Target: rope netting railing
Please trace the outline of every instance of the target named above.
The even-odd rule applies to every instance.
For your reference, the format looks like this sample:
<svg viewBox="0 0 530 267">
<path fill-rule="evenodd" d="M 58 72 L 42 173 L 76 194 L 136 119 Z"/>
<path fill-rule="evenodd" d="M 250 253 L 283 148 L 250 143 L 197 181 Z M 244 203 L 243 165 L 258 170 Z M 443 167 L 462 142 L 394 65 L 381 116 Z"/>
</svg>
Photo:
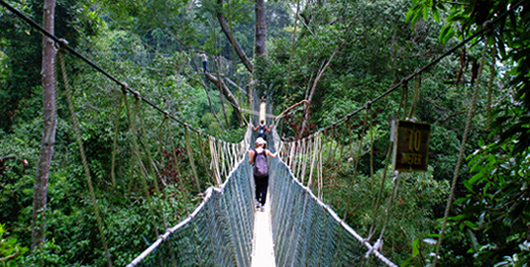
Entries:
<svg viewBox="0 0 530 267">
<path fill-rule="evenodd" d="M 322 186 L 322 163 L 322 140 L 318 137 L 312 140 L 300 141 L 293 142 L 289 145 L 280 141 L 278 135 L 274 132 L 275 139 L 280 153 L 280 158 L 270 160 L 271 180 L 270 191 L 273 237 L 275 244 L 276 262 L 278 266 L 362 266 L 397 266 L 385 257 L 370 244 L 368 240 L 363 238 L 340 218 L 330 207 L 322 202 L 313 192 Z M 366 257 L 371 253 L 376 257 Z M 305 178 L 305 183 L 300 182 Z M 317 182 L 312 182 L 313 178 Z"/>
<path fill-rule="evenodd" d="M 252 250 L 253 218 L 254 213 L 253 200 L 253 185 L 250 178 L 251 171 L 247 156 L 237 157 L 238 153 L 231 155 L 220 153 L 216 156 L 220 161 L 225 156 L 235 159 L 227 162 L 228 158 L 224 158 L 226 163 L 221 165 L 231 164 L 238 159 L 225 182 L 219 188 L 213 187 L 208 188 L 201 203 L 192 214 L 175 226 L 169 229 L 162 235 L 146 250 L 127 266 L 250 266 L 250 258 Z M 245 140 L 238 145 L 224 143 L 214 140 L 209 144 L 213 147 L 222 148 L 232 147 L 235 151 L 236 146 L 247 148 L 243 146 L 248 143 L 251 131 L 249 127 Z M 230 169 L 226 168 L 219 173 Z"/>
</svg>

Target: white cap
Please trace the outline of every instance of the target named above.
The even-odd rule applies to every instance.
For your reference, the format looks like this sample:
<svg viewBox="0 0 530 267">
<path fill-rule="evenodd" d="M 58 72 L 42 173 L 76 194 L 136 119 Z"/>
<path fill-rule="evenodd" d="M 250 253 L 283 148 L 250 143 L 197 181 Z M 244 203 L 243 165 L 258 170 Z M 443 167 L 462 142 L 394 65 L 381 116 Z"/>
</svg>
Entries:
<svg viewBox="0 0 530 267">
<path fill-rule="evenodd" d="M 255 144 L 256 144 L 260 145 L 268 143 L 261 137 L 260 137 L 256 139 Z"/>
</svg>

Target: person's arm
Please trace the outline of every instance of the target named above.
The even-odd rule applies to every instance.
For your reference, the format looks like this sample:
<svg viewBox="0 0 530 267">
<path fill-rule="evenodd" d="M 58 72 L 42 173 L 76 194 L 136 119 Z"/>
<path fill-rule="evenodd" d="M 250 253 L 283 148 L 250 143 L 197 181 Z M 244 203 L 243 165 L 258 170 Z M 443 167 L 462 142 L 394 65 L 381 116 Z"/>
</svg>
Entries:
<svg viewBox="0 0 530 267">
<path fill-rule="evenodd" d="M 252 130 L 256 131 L 259 127 L 259 125 L 258 125 L 252 128 L 254 129 Z"/>
<path fill-rule="evenodd" d="M 277 156 L 277 152 L 275 153 L 271 153 L 267 148 L 266 153 L 267 155 L 273 158 L 275 158 Z"/>
<path fill-rule="evenodd" d="M 252 164 L 253 164 L 254 154 L 255 154 L 254 150 L 249 150 L 247 151 L 249 155 L 249 163 Z"/>
</svg>

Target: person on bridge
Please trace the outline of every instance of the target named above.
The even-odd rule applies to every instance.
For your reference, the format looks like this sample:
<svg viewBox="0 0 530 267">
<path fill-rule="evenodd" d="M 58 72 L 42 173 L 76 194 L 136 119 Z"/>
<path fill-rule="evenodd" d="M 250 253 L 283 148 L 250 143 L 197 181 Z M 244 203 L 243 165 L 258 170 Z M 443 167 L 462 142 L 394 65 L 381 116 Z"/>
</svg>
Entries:
<svg viewBox="0 0 530 267">
<path fill-rule="evenodd" d="M 202 60 L 203 70 L 204 73 L 209 72 L 207 65 L 208 59 L 208 57 L 204 51 L 203 51 L 198 55 L 200 56 Z"/>
<path fill-rule="evenodd" d="M 266 198 L 268 186 L 269 174 L 268 169 L 267 156 L 274 158 L 277 156 L 277 153 L 272 153 L 267 149 L 265 147 L 267 142 L 262 138 L 260 137 L 255 140 L 255 146 L 256 148 L 252 150 L 248 150 L 249 156 L 249 162 L 254 165 L 254 169 L 253 174 L 254 176 L 255 186 L 256 208 L 259 210 L 264 211 L 264 206 L 266 202 Z"/>
<path fill-rule="evenodd" d="M 254 127 L 253 128 L 254 131 L 257 131 L 257 138 L 262 138 L 265 140 L 267 140 L 267 133 L 265 132 L 271 132 L 271 129 L 265 125 L 265 121 L 263 120 L 261 120 L 260 123 L 261 124 Z M 272 129 L 272 124 L 271 127 Z"/>
</svg>

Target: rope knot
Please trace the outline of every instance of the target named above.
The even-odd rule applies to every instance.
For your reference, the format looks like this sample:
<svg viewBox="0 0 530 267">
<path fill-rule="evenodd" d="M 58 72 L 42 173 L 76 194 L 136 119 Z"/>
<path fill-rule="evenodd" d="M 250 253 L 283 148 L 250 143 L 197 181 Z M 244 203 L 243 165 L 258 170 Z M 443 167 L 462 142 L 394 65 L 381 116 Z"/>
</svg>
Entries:
<svg viewBox="0 0 530 267">
<path fill-rule="evenodd" d="M 139 101 L 141 97 L 141 95 L 139 91 L 135 91 L 133 92 L 135 96 Z"/>
<path fill-rule="evenodd" d="M 127 93 L 128 85 L 127 83 L 123 82 L 120 84 L 122 92 L 125 94 Z"/>
<path fill-rule="evenodd" d="M 372 101 L 368 101 L 366 104 L 366 109 L 370 109 L 372 104 Z"/>
<path fill-rule="evenodd" d="M 483 25 L 482 25 L 485 31 L 485 34 L 489 36 L 490 35 L 493 33 L 493 24 L 491 20 L 488 20 L 484 22 Z"/>
<path fill-rule="evenodd" d="M 365 258 L 369 258 L 370 254 L 371 254 L 375 251 L 379 251 L 382 247 L 383 243 L 383 239 L 379 238 L 369 251 L 365 254 Z"/>
<path fill-rule="evenodd" d="M 60 41 L 58 42 L 61 48 L 68 46 L 69 42 L 68 44 L 68 41 L 65 39 L 62 38 L 58 40 Z"/>
<path fill-rule="evenodd" d="M 408 85 L 408 79 L 407 78 L 403 78 L 400 82 L 405 89 Z"/>
</svg>

